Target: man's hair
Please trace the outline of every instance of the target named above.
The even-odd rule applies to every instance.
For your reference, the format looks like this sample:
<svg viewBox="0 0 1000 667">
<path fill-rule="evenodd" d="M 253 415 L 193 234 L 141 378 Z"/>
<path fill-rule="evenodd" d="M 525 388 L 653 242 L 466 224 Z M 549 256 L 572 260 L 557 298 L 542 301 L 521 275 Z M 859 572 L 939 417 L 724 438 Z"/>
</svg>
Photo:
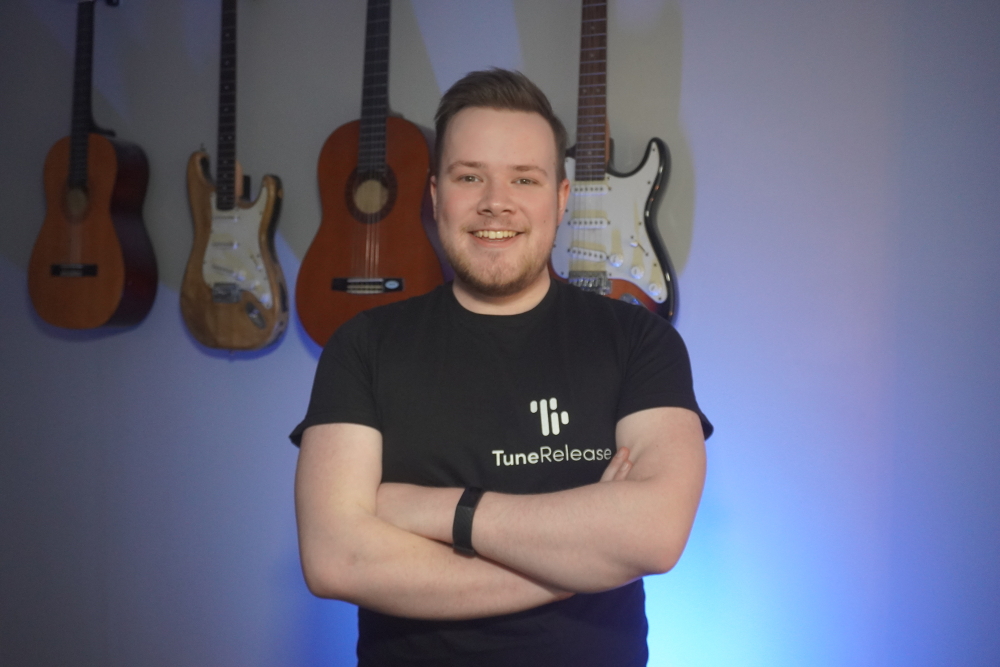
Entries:
<svg viewBox="0 0 1000 667">
<path fill-rule="evenodd" d="M 463 109 L 473 107 L 527 112 L 540 114 L 549 124 L 554 134 L 556 153 L 556 168 L 557 184 L 565 178 L 565 156 L 567 145 L 567 133 L 562 123 L 554 113 L 545 94 L 522 73 L 497 68 L 470 72 L 450 87 L 441 99 L 435 117 L 435 144 L 434 173 L 439 173 L 445 132 L 452 118 Z"/>
</svg>

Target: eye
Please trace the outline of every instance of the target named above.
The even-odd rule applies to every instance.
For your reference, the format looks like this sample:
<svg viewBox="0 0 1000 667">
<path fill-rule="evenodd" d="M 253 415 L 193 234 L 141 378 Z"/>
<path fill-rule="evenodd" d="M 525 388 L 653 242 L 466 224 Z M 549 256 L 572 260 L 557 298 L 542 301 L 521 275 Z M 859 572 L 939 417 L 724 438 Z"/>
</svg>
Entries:
<svg viewBox="0 0 1000 667">
<path fill-rule="evenodd" d="M 466 174 L 459 176 L 457 180 L 461 182 L 475 182 L 479 180 L 478 176 L 474 174 Z"/>
<path fill-rule="evenodd" d="M 521 177 L 515 181 L 517 184 L 524 185 L 530 185 L 538 183 L 533 179 L 525 177 Z"/>
</svg>

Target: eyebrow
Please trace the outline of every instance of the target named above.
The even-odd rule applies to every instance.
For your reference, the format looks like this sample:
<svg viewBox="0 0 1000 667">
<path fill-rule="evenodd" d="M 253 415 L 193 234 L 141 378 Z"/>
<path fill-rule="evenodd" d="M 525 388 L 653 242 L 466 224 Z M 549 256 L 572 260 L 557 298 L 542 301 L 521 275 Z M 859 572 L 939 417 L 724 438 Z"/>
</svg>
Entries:
<svg viewBox="0 0 1000 667">
<path fill-rule="evenodd" d="M 540 172 L 545 175 L 548 175 L 548 171 L 538 165 L 528 164 L 526 165 L 516 165 L 512 168 L 518 172 Z"/>
<path fill-rule="evenodd" d="M 482 169 L 486 168 L 485 163 L 474 161 L 457 161 L 450 164 L 446 169 L 446 173 L 450 174 L 457 169 L 461 168 Z M 528 164 L 522 165 L 514 165 L 510 168 L 519 173 L 538 172 L 548 176 L 548 172 L 543 168 L 537 165 Z"/>
<path fill-rule="evenodd" d="M 459 168 L 483 169 L 485 168 L 485 164 L 481 162 L 469 161 L 457 161 L 448 165 L 446 173 L 451 173 Z"/>
</svg>

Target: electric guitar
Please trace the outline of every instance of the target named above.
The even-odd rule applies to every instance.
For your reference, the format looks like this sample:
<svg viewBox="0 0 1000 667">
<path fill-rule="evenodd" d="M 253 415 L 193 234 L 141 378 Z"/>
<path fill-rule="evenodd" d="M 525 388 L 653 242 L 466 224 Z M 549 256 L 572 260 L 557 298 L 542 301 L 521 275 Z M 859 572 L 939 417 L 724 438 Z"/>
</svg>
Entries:
<svg viewBox="0 0 1000 667">
<path fill-rule="evenodd" d="M 642 305 L 672 321 L 677 309 L 676 276 L 655 224 L 654 213 L 668 178 L 670 163 L 669 151 L 662 140 L 655 138 L 649 142 L 641 164 L 631 173 L 618 173 L 609 166 L 609 145 L 606 109 L 607 59 L 607 0 L 583 0 L 577 127 L 577 142 L 566 161 L 566 170 L 573 183 L 566 213 L 557 231 L 551 258 L 551 268 L 556 275 L 586 290 Z"/>
<path fill-rule="evenodd" d="M 188 193 L 194 227 L 194 241 L 183 279 L 180 298 L 182 315 L 191 334 L 206 347 L 234 350 L 250 350 L 262 348 L 274 342 L 286 328 L 288 320 L 287 292 L 282 271 L 276 257 L 274 238 L 282 196 L 281 181 L 274 175 L 263 175 L 257 200 L 251 202 L 247 197 L 250 178 L 243 175 L 235 156 L 236 138 L 236 31 L 237 25 L 236 0 L 222 0 L 220 75 L 216 180 L 211 179 L 209 155 L 203 151 L 192 153 L 187 166 Z"/>
<path fill-rule="evenodd" d="M 86 329 L 137 324 L 147 315 L 155 298 L 158 280 L 155 256 L 142 219 L 142 207 L 148 181 L 148 162 L 140 146 L 112 138 L 115 133 L 97 127 L 92 116 L 92 69 L 95 1 L 78 2 L 71 135 L 60 139 L 48 153 L 44 167 L 46 216 L 32 252 L 28 268 L 28 285 L 31 302 L 41 318 L 52 325 L 73 329 Z"/>
<path fill-rule="evenodd" d="M 322 222 L 302 262 L 296 285 L 296 306 L 304 329 L 317 344 L 324 345 L 333 332 L 344 322 L 363 310 L 428 292 L 443 281 L 442 269 L 421 221 L 421 208 L 429 177 L 429 151 L 425 137 L 417 126 L 400 118 L 388 116 L 388 77 L 390 0 L 368 0 L 361 119 L 341 126 L 328 137 L 319 156 L 318 176 L 322 205 Z"/>
</svg>

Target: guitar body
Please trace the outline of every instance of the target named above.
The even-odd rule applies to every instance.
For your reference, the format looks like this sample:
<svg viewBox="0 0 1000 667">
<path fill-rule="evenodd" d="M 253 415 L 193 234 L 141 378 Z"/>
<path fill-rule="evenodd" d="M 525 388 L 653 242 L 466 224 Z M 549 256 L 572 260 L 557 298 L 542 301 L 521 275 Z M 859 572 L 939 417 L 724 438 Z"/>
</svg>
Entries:
<svg viewBox="0 0 1000 667">
<path fill-rule="evenodd" d="M 557 232 L 551 256 L 551 269 L 556 276 L 586 289 L 641 305 L 671 320 L 676 310 L 676 281 L 673 269 L 655 224 L 654 215 L 669 172 L 669 151 L 662 141 L 654 138 L 649 143 L 641 164 L 632 173 L 624 174 L 608 170 L 603 181 L 573 182 L 566 212 Z M 575 174 L 575 159 L 571 157 L 566 159 L 567 174 Z"/>
<path fill-rule="evenodd" d="M 52 325 L 74 329 L 135 325 L 147 315 L 155 298 L 158 280 L 155 256 L 142 219 L 142 207 L 148 181 L 148 164 L 144 152 L 136 145 L 90 132 L 87 141 L 87 184 L 85 190 L 71 190 L 67 185 L 70 168 L 70 138 L 66 137 L 57 142 L 49 152 L 44 167 L 44 183 L 46 198 L 46 217 L 32 252 L 28 269 L 28 286 L 31 300 L 41 318 Z"/>
<path fill-rule="evenodd" d="M 209 159 L 207 153 L 199 151 L 191 155 L 187 170 L 188 193 L 194 227 L 194 241 L 183 279 L 180 298 L 182 315 L 191 334 L 203 345 L 214 348 L 236 350 L 250 350 L 262 348 L 274 342 L 286 328 L 288 320 L 287 293 L 283 274 L 274 249 L 274 237 L 283 193 L 279 179 L 271 175 L 264 175 L 257 199 L 253 202 L 237 199 L 233 209 L 219 210 L 216 204 L 216 187 L 209 174 Z"/>
<path fill-rule="evenodd" d="M 296 287 L 296 305 L 303 327 L 316 343 L 323 345 L 339 326 L 363 310 L 426 293 L 443 282 L 441 266 L 421 222 L 421 206 L 427 188 L 429 169 L 429 150 L 424 136 L 414 124 L 396 117 L 386 117 L 385 161 L 388 175 L 380 181 L 357 176 L 360 121 L 342 125 L 331 134 L 324 145 L 319 158 L 318 175 L 322 206 L 322 222 L 301 264 Z M 345 286 L 344 278 L 353 281 Z"/>
</svg>

